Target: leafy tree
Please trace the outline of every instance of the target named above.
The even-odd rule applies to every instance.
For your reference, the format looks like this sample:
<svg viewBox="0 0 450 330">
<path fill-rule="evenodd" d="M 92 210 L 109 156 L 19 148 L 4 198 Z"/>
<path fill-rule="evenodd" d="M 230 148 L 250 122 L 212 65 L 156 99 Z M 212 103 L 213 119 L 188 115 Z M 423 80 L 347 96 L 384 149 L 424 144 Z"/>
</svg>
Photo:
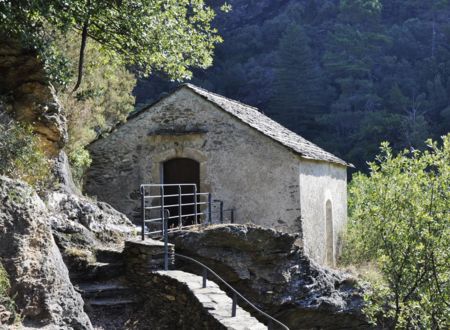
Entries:
<svg viewBox="0 0 450 330">
<path fill-rule="evenodd" d="M 382 143 L 381 152 L 374 162 L 370 163 L 370 172 L 368 176 L 361 174 L 355 175 L 350 186 L 349 196 L 350 216 L 344 252 L 344 261 L 348 263 L 357 263 L 372 262 L 377 264 L 383 275 L 385 282 L 380 286 L 375 286 L 373 293 L 368 296 L 365 311 L 372 320 L 380 316 L 387 320 L 389 328 L 416 329 L 447 329 L 450 321 L 450 192 L 450 134 L 443 137 L 441 145 L 428 139 L 428 149 L 424 151 L 411 151 L 407 150 L 395 155 L 388 143 Z"/>
<path fill-rule="evenodd" d="M 214 45 L 221 40 L 215 29 L 209 25 L 214 17 L 214 11 L 201 0 L 132 0 L 128 1 L 114 0 L 69 0 L 65 1 L 53 0 L 40 1 L 28 0 L 6 0 L 0 2 L 0 32 L 12 38 L 19 38 L 32 46 L 44 49 L 45 44 L 52 38 L 52 31 L 65 33 L 72 30 L 80 31 L 81 36 L 78 66 L 78 76 L 74 90 L 80 86 L 83 73 L 85 51 L 88 40 L 95 40 L 100 46 L 99 51 L 117 60 L 122 64 L 133 66 L 138 73 L 147 75 L 156 70 L 165 72 L 171 79 L 181 79 L 191 77 L 190 67 L 205 68 L 211 64 Z"/>
</svg>

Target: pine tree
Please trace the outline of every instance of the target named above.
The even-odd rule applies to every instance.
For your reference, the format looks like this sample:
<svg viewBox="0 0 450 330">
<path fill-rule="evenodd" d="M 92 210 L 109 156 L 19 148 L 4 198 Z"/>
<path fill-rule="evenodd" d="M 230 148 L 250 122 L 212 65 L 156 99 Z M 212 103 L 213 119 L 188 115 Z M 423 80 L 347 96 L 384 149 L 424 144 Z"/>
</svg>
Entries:
<svg viewBox="0 0 450 330">
<path fill-rule="evenodd" d="M 276 68 L 276 77 L 274 85 L 274 95 L 270 104 L 270 111 L 278 115 L 277 119 L 290 128 L 306 137 L 311 136 L 317 128 L 316 118 L 320 113 L 325 105 L 324 81 L 322 75 L 319 65 L 314 61 L 312 52 L 308 44 L 309 40 L 302 27 L 298 25 L 293 25 L 288 28 L 285 34 L 280 41 L 278 51 L 278 60 Z"/>
</svg>

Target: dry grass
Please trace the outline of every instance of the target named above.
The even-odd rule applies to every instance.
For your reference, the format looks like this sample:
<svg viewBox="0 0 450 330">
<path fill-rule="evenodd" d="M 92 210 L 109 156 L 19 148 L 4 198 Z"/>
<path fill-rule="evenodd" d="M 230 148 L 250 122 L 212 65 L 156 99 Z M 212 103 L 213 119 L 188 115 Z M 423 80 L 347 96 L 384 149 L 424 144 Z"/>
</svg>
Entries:
<svg viewBox="0 0 450 330">
<path fill-rule="evenodd" d="M 366 264 L 354 265 L 356 264 L 347 265 L 341 268 L 340 269 L 351 274 L 357 278 L 366 281 L 370 283 L 378 283 L 383 281 L 383 275 L 378 267 L 373 263 L 364 263 Z"/>
<path fill-rule="evenodd" d="M 78 260 L 83 260 L 89 263 L 94 263 L 96 260 L 94 255 L 91 251 L 87 249 L 83 249 L 75 247 L 70 247 L 65 250 L 65 254 L 69 257 Z"/>
</svg>

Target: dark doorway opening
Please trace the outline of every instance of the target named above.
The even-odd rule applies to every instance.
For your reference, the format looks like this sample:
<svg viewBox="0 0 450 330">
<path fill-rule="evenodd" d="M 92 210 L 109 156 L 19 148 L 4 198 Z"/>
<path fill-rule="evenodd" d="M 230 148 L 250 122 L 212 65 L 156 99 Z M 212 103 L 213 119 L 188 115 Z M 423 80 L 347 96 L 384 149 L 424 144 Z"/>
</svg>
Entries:
<svg viewBox="0 0 450 330">
<path fill-rule="evenodd" d="M 187 158 L 174 158 L 163 163 L 163 184 L 196 184 L 197 188 L 197 192 L 200 192 L 200 166 L 197 161 Z M 195 214 L 195 205 L 186 205 L 181 208 L 181 213 L 184 215 Z M 166 205 L 172 205 L 179 204 L 179 196 L 174 196 L 165 198 L 164 203 Z M 186 226 L 195 224 L 195 216 L 182 217 L 182 225 Z M 179 191 L 177 186 L 173 187 L 166 187 L 164 193 L 166 195 L 178 195 Z M 190 204 L 194 203 L 195 199 L 193 195 L 189 196 L 182 196 L 181 198 L 182 204 Z M 179 209 L 178 205 L 173 207 L 168 207 L 171 216 L 179 216 Z M 181 187 L 181 194 L 193 194 L 194 190 L 193 187 Z M 175 218 L 169 221 L 169 229 L 179 225 L 179 219 Z M 197 213 L 201 212 L 199 206 L 197 206 Z"/>
</svg>

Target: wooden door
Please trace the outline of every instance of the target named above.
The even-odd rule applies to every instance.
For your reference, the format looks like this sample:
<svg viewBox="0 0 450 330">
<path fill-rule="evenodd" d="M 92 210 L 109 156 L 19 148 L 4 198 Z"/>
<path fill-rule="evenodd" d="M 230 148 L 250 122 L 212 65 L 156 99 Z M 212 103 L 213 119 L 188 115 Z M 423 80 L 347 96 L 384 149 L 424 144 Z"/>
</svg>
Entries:
<svg viewBox="0 0 450 330">
<path fill-rule="evenodd" d="M 200 167 L 197 161 L 187 158 L 174 158 L 163 163 L 163 184 L 196 184 L 199 193 L 200 185 Z M 182 206 L 182 215 L 195 214 L 195 205 Z M 178 204 L 178 196 L 165 198 L 165 205 L 169 205 Z M 182 218 L 182 223 L 184 226 L 194 224 L 195 220 L 193 216 Z M 165 187 L 165 195 L 178 194 L 178 187 Z M 182 203 L 185 204 L 194 203 L 194 196 L 182 196 Z M 170 216 L 179 216 L 179 208 L 175 206 L 176 207 L 169 207 Z M 192 194 L 194 191 L 192 187 L 182 187 L 182 194 Z M 172 219 L 169 223 L 169 227 L 173 227 L 178 226 L 178 219 Z M 199 208 L 197 208 L 197 212 L 199 212 Z"/>
</svg>

